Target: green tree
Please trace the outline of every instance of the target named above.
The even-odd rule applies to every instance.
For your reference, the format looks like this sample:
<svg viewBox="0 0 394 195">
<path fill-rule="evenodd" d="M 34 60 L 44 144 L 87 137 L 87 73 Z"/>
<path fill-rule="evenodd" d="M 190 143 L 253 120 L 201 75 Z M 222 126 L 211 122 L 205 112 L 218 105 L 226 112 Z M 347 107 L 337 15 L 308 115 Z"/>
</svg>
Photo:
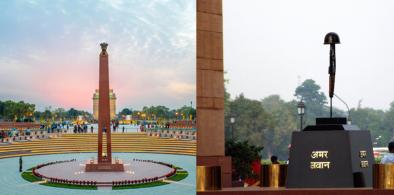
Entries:
<svg viewBox="0 0 394 195">
<path fill-rule="evenodd" d="M 382 110 L 378 110 L 370 108 L 363 108 L 359 107 L 356 109 L 353 108 L 350 110 L 351 114 L 352 124 L 357 125 L 360 129 L 365 130 L 370 130 L 373 143 L 374 143 L 374 147 L 379 146 L 383 146 L 382 144 L 387 142 L 391 137 L 391 133 L 388 132 L 387 129 L 384 124 L 385 114 Z M 378 137 L 381 136 L 380 138 Z"/>
<path fill-rule="evenodd" d="M 31 119 L 33 115 L 35 109 L 35 105 L 33 104 L 26 103 L 23 101 L 16 102 L 11 100 L 6 100 L 8 101 L 2 102 L 2 117 L 5 119 L 9 121 L 14 121 L 21 122 L 25 120 L 26 119 Z"/>
<path fill-rule="evenodd" d="M 299 98 L 299 99 L 303 99 L 305 102 L 317 104 L 322 106 L 327 103 L 327 99 L 324 93 L 319 91 L 321 88 L 320 86 L 316 84 L 314 80 L 310 79 L 306 79 L 301 85 L 296 88 L 295 92 L 295 96 Z"/>
<path fill-rule="evenodd" d="M 169 116 L 170 115 L 169 108 L 165 107 L 166 106 L 162 106 L 158 105 L 160 106 L 149 106 L 151 107 L 144 106 L 142 110 L 143 113 L 145 113 L 147 118 L 150 119 L 166 118 L 166 120 Z"/>
<path fill-rule="evenodd" d="M 132 109 L 127 108 L 123 108 L 121 112 L 119 112 L 119 115 L 131 115 L 133 113 L 132 110 Z"/>
<path fill-rule="evenodd" d="M 64 108 L 56 108 L 53 112 L 55 113 L 51 115 L 54 115 L 54 119 L 57 121 L 62 121 L 66 119 L 67 115 L 67 113 Z"/>
<path fill-rule="evenodd" d="M 189 119 L 189 116 L 192 115 L 192 118 L 195 118 L 196 114 L 196 110 L 190 106 L 186 106 L 186 105 L 182 107 L 178 109 L 177 108 L 177 112 L 181 114 L 181 116 L 183 116 L 187 119 Z"/>
<path fill-rule="evenodd" d="M 46 121 L 51 120 L 52 116 L 52 112 L 48 109 L 46 109 L 42 114 L 41 119 Z"/>
<path fill-rule="evenodd" d="M 225 147 L 225 155 L 227 156 L 231 156 L 232 160 L 232 163 L 236 171 L 236 172 L 232 174 L 233 178 L 233 180 L 237 180 L 239 178 L 243 179 L 248 178 L 249 178 L 256 176 L 252 173 L 252 169 L 251 165 L 253 161 L 259 160 L 260 162 L 261 157 L 259 154 L 263 149 L 263 147 L 257 147 L 253 145 L 249 144 L 249 142 L 248 141 L 236 142 L 234 140 L 230 140 L 226 142 Z"/>
<path fill-rule="evenodd" d="M 0 101 L 0 118 L 4 118 L 4 106 L 5 106 L 4 102 Z"/>
<path fill-rule="evenodd" d="M 312 79 L 306 79 L 301 85 L 296 88 L 295 92 L 295 96 L 300 100 L 302 99 L 305 105 L 305 125 L 311 125 L 315 124 L 315 118 L 322 117 L 329 117 L 329 108 L 326 104 L 328 99 L 324 93 L 320 91 L 321 87 Z M 333 117 L 342 117 L 346 115 L 344 111 L 333 107 Z"/>
<path fill-rule="evenodd" d="M 262 104 L 264 109 L 269 115 L 272 125 L 270 130 L 266 132 L 266 137 L 268 137 L 272 140 L 265 145 L 264 146 L 266 154 L 264 157 L 268 159 L 271 155 L 275 155 L 282 159 L 287 159 L 288 155 L 288 146 L 291 141 L 291 135 L 293 131 L 297 130 L 297 109 L 295 101 L 287 102 L 281 99 L 279 95 L 272 95 L 267 97 L 262 100 Z"/>
<path fill-rule="evenodd" d="M 382 135 L 382 138 L 381 143 L 386 145 L 383 146 L 387 146 L 387 143 L 391 141 L 394 141 L 393 139 L 394 131 L 394 103 L 393 101 L 390 105 L 390 108 L 385 114 L 383 122 L 383 126 L 386 131 L 385 130 L 385 135 Z"/>
<path fill-rule="evenodd" d="M 300 100 L 302 99 L 304 103 L 306 108 L 305 110 L 305 114 L 306 124 L 310 125 L 314 124 L 314 121 L 316 117 L 326 117 L 325 112 L 324 106 L 327 102 L 327 99 L 324 93 L 319 91 L 320 90 L 320 86 L 316 84 L 314 80 L 310 79 L 306 79 L 301 85 L 296 88 L 295 92 L 295 96 Z"/>
<path fill-rule="evenodd" d="M 264 110 L 260 102 L 256 100 L 246 99 L 242 93 L 241 95 L 235 98 L 229 105 L 229 111 L 225 117 L 225 121 L 226 129 L 230 129 L 230 118 L 232 115 L 235 119 L 235 123 L 232 125 L 234 133 L 234 139 L 238 141 L 243 141 L 248 140 L 250 144 L 257 146 L 263 146 L 267 144 L 272 141 L 267 135 L 269 135 L 268 131 L 272 130 L 269 116 Z"/>
<path fill-rule="evenodd" d="M 73 108 L 70 108 L 67 112 L 67 118 L 71 120 L 75 120 L 80 113 L 79 111 Z"/>
</svg>

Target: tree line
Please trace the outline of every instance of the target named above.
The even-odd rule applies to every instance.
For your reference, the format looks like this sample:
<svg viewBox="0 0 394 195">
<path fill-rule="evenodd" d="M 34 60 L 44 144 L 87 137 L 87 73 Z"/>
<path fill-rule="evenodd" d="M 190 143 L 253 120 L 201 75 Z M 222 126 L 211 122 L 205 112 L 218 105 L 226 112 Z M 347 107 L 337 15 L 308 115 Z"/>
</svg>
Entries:
<svg viewBox="0 0 394 195">
<path fill-rule="evenodd" d="M 300 119 L 297 110 L 297 105 L 301 98 L 305 105 L 304 123 L 303 126 L 314 125 L 316 117 L 329 117 L 329 108 L 327 104 L 327 97 L 324 93 L 320 91 L 320 87 L 313 79 L 308 79 L 295 89 L 294 99 L 289 101 L 285 101 L 278 95 L 271 95 L 260 100 L 250 99 L 241 94 L 233 99 L 230 98 L 230 94 L 225 93 L 225 128 L 226 140 L 246 141 L 255 146 L 264 148 L 261 153 L 264 159 L 275 154 L 285 161 L 288 157 L 288 149 L 290 145 L 292 131 L 299 131 L 300 127 Z M 394 126 L 394 101 L 388 110 L 384 110 L 369 108 L 358 107 L 349 109 L 351 123 L 358 126 L 364 130 L 370 130 L 374 147 L 386 147 L 387 143 L 393 138 Z M 333 108 L 333 117 L 348 117 L 348 112 L 337 108 Z M 233 118 L 233 123 L 230 119 Z"/>
<path fill-rule="evenodd" d="M 78 110 L 73 108 L 66 110 L 64 108 L 60 108 L 52 109 L 52 107 L 48 107 L 43 111 L 35 111 L 35 104 L 28 103 L 21 101 L 5 100 L 7 101 L 0 101 L 0 119 L 4 121 L 15 122 L 27 122 L 40 121 L 38 122 L 47 121 L 62 121 L 75 120 L 78 116 L 82 115 L 88 120 L 93 118 L 91 113 L 82 110 Z"/>
<path fill-rule="evenodd" d="M 67 110 L 63 108 L 58 108 L 46 107 L 44 111 L 35 111 L 36 107 L 35 104 L 28 103 L 21 101 L 5 100 L 7 101 L 0 101 L 0 119 L 4 121 L 17 122 L 31 122 L 36 121 L 40 122 L 47 121 L 71 121 L 76 120 L 78 116 L 83 116 L 85 120 L 93 121 L 93 114 L 86 111 L 78 110 L 74 108 Z M 165 120 L 170 120 L 174 119 L 187 120 L 191 118 L 194 119 L 196 118 L 196 111 L 193 107 L 189 106 L 184 106 L 175 109 L 171 109 L 165 106 L 160 105 L 156 106 L 145 106 L 140 110 L 129 108 L 123 108 L 118 114 L 119 119 L 126 115 L 131 115 L 135 118 L 138 118 L 146 120 L 156 120 L 160 119 Z"/>
<path fill-rule="evenodd" d="M 163 119 L 164 120 L 176 119 L 189 120 L 190 118 L 195 119 L 196 115 L 196 111 L 193 107 L 184 105 L 181 108 L 171 109 L 165 106 L 159 105 L 157 106 L 145 106 L 140 110 L 135 110 L 131 108 L 125 108 L 121 110 L 118 114 L 118 117 L 121 118 L 121 116 L 130 115 L 132 115 L 133 118 L 137 118 L 153 120 Z"/>
</svg>

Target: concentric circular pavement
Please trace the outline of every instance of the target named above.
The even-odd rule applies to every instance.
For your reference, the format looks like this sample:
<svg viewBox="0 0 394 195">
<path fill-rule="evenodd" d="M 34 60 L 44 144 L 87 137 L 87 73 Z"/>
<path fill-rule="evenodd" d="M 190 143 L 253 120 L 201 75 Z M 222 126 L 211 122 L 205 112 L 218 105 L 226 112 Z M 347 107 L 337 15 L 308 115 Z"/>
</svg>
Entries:
<svg viewBox="0 0 394 195">
<path fill-rule="evenodd" d="M 156 163 L 139 161 L 129 160 L 122 159 L 124 164 L 125 172 L 85 172 L 85 165 L 86 161 L 76 161 L 59 163 L 45 166 L 36 170 L 36 172 L 48 178 L 53 178 L 69 180 L 87 181 L 106 182 L 112 183 L 112 181 L 134 180 L 138 180 L 142 179 L 147 178 L 161 177 L 173 171 L 174 169 L 164 165 Z"/>
</svg>

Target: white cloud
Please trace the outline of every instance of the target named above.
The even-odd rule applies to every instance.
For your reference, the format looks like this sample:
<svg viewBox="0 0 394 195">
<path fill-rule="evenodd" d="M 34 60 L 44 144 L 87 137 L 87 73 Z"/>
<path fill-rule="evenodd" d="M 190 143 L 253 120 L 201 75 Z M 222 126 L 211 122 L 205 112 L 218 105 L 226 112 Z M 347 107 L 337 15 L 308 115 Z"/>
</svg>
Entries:
<svg viewBox="0 0 394 195">
<path fill-rule="evenodd" d="M 166 92 L 169 92 L 173 97 L 177 97 L 182 96 L 182 98 L 186 95 L 190 95 L 194 94 L 196 89 L 195 87 L 195 83 L 186 83 L 183 81 L 171 81 L 166 87 Z"/>
<path fill-rule="evenodd" d="M 123 0 L 104 0 L 101 2 L 105 2 L 107 4 L 111 7 L 117 10 L 121 10 L 123 8 L 123 4 L 124 4 Z"/>
</svg>

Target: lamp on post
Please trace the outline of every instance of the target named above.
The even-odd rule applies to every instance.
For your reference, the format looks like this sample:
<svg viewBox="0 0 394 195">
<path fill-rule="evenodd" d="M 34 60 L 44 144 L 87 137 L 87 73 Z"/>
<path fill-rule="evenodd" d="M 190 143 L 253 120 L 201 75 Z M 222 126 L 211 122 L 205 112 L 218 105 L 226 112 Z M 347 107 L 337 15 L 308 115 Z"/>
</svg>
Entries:
<svg viewBox="0 0 394 195">
<path fill-rule="evenodd" d="M 235 122 L 235 118 L 236 117 L 232 116 L 230 118 L 231 127 L 230 125 L 231 129 L 231 139 L 234 140 L 234 132 L 233 125 Z"/>
<path fill-rule="evenodd" d="M 302 102 L 302 98 L 301 100 L 298 104 L 297 106 L 298 110 L 298 114 L 300 117 L 300 131 L 302 131 L 303 125 L 303 116 L 305 113 L 305 105 L 303 101 Z"/>
</svg>

